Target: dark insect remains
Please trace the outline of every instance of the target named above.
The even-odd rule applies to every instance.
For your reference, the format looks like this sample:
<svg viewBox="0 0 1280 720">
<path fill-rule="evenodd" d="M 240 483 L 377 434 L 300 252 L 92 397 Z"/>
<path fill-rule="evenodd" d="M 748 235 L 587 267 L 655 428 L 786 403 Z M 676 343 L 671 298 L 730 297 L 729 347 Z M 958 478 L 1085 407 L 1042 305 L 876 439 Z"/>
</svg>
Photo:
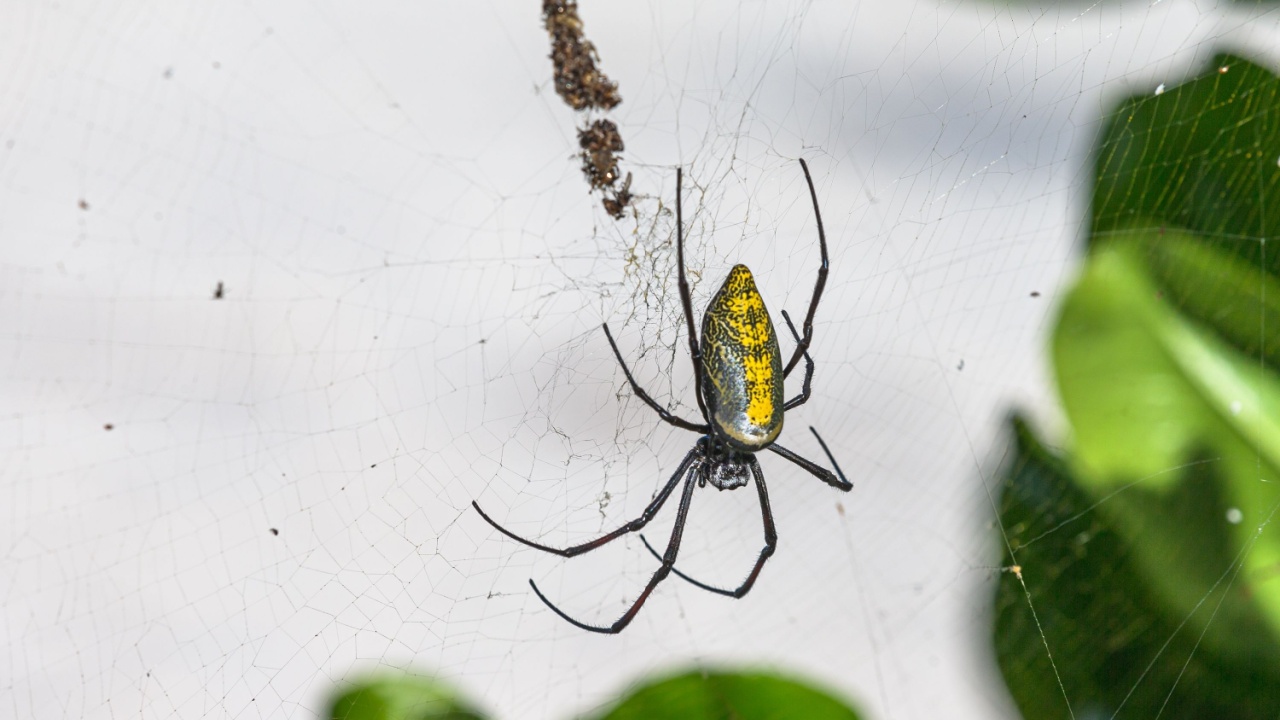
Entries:
<svg viewBox="0 0 1280 720">
<path fill-rule="evenodd" d="M 595 540 L 565 548 L 555 548 L 525 539 L 500 526 L 473 502 L 476 511 L 499 531 L 522 544 L 567 558 L 594 550 L 621 536 L 641 530 L 658 513 L 683 480 L 677 516 L 665 551 L 659 554 L 645 539 L 644 543 L 662 563 L 629 609 L 611 625 L 592 625 L 574 619 L 551 602 L 530 579 L 534 593 L 560 617 L 581 629 L 602 633 L 618 633 L 630 623 L 659 583 L 672 573 L 702 589 L 740 599 L 752 588 L 766 561 L 776 550 L 777 536 L 764 478 L 756 453 L 767 449 L 841 491 L 853 489 L 817 431 L 810 428 L 835 473 L 777 444 L 786 412 L 809 401 L 815 365 L 808 352 L 813 336 L 813 321 L 829 272 L 828 252 L 815 189 L 806 162 L 800 160 L 814 207 L 821 258 L 801 336 L 785 310 L 781 313 L 796 344 L 785 366 L 771 319 L 748 267 L 735 265 L 703 315 L 701 342 L 697 334 L 683 255 L 682 172 L 678 169 L 676 202 L 678 283 L 685 318 L 701 424 L 683 419 L 656 402 L 634 379 L 606 323 L 602 328 L 634 393 L 667 423 L 702 435 L 639 517 Z M 745 487 L 754 480 L 762 515 L 764 544 L 750 573 L 736 589 L 723 589 L 696 580 L 674 568 L 695 487 L 711 485 L 722 491 Z M 789 400 L 784 397 L 784 381 L 803 359 L 806 364 L 801 392 Z"/>
</svg>

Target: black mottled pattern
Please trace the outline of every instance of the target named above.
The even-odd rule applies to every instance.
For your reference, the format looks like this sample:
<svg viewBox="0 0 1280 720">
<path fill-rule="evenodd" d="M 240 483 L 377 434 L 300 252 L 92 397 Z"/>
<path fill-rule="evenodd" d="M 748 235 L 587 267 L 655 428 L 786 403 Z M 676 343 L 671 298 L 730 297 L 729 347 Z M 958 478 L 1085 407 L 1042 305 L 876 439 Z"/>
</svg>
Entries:
<svg viewBox="0 0 1280 720">
<path fill-rule="evenodd" d="M 774 328 L 750 271 L 743 265 L 736 265 L 710 303 L 703 320 L 701 348 L 702 352 L 703 392 L 716 434 L 736 449 L 755 452 L 768 446 L 779 436 L 783 423 L 783 405 L 782 360 Z"/>
</svg>

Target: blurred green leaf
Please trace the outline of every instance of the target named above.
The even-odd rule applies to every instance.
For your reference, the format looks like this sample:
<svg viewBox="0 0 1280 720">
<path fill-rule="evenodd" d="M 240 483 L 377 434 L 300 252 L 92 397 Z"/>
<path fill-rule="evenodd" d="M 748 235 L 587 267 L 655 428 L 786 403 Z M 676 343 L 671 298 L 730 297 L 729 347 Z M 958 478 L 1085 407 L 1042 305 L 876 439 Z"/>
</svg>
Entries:
<svg viewBox="0 0 1280 720">
<path fill-rule="evenodd" d="M 1144 271 L 1136 249 L 1149 231 L 1136 231 L 1094 253 L 1077 284 L 1064 301 L 1053 338 L 1053 357 L 1063 404 L 1075 430 L 1075 457 L 1086 479 L 1093 478 L 1104 486 L 1121 478 L 1151 474 L 1181 462 L 1195 444 L 1205 444 L 1222 453 L 1224 462 L 1234 463 L 1233 476 L 1248 476 L 1247 488 L 1256 488 L 1260 474 L 1271 480 L 1280 464 L 1280 379 L 1258 359 L 1245 356 L 1178 313 Z M 1219 270 L 1211 251 L 1202 254 L 1202 267 L 1207 274 Z M 1274 500 L 1274 490 L 1265 495 Z"/>
<path fill-rule="evenodd" d="M 1126 99 L 1110 117 L 1097 154 L 1092 230 L 1094 242 L 1104 242 L 1109 230 L 1132 226 L 1134 219 L 1151 219 L 1188 230 L 1242 256 L 1251 267 L 1265 267 L 1273 276 L 1280 272 L 1280 257 L 1262 258 L 1256 243 L 1239 243 L 1239 238 L 1259 239 L 1280 226 L 1280 173 L 1276 172 L 1280 154 L 1280 79 L 1271 71 L 1237 55 L 1223 54 L 1215 56 L 1200 76 L 1158 94 L 1147 93 Z"/>
<path fill-rule="evenodd" d="M 1262 361 L 1245 356 L 1178 312 L 1143 270 L 1143 250 L 1159 242 L 1196 261 L 1203 277 L 1230 277 L 1239 260 L 1178 231 L 1131 230 L 1115 233 L 1106 246 L 1096 248 L 1077 284 L 1064 303 L 1053 340 L 1053 356 L 1062 401 L 1074 432 L 1072 463 L 1079 481 L 1098 498 L 1137 478 L 1144 478 L 1141 492 L 1122 493 L 1103 505 L 1132 543 L 1145 578 L 1174 614 L 1190 613 L 1225 567 L 1219 559 L 1194 558 L 1185 520 L 1174 521 L 1147 495 L 1158 490 L 1176 491 L 1177 473 L 1169 473 L 1199 449 L 1211 454 L 1220 465 L 1223 499 L 1240 513 L 1227 538 L 1231 556 L 1240 555 L 1245 578 L 1270 578 L 1243 586 L 1250 598 L 1232 598 L 1206 627 L 1205 643 L 1219 652 L 1274 652 L 1280 619 L 1280 536 L 1256 531 L 1269 518 L 1280 494 L 1280 379 Z M 1223 514 L 1203 520 L 1215 526 L 1225 523 Z M 1266 627 L 1254 627 L 1255 608 L 1266 622 Z"/>
<path fill-rule="evenodd" d="M 1234 556 L 1228 542 L 1218 463 L 1201 461 L 1178 468 L 1171 484 L 1178 492 L 1148 491 L 1141 482 L 1101 502 L 1074 478 L 1067 462 L 1041 444 L 1021 419 L 1013 419 L 1014 453 L 1004 472 L 999 512 L 1007 543 L 1004 566 L 1019 565 L 1020 573 L 1003 572 L 997 589 L 994 636 L 998 662 L 1015 701 L 1026 718 L 1160 718 L 1195 720 L 1208 718 L 1275 719 L 1280 702 L 1280 665 L 1274 653 L 1218 653 L 1205 646 L 1202 629 L 1223 612 L 1224 597 L 1241 594 L 1242 578 L 1233 574 Z M 1189 613 L 1170 612 L 1167 604 L 1153 592 L 1127 538 L 1104 511 L 1116 498 L 1139 494 L 1171 522 L 1184 524 L 1186 540 L 1179 555 L 1171 558 L 1169 570 L 1177 578 L 1186 554 L 1217 568 L 1216 580 L 1198 588 L 1203 601 Z"/>
<path fill-rule="evenodd" d="M 1201 76 L 1168 91 L 1131 98 L 1113 115 L 1099 142 L 1088 257 L 1078 283 L 1066 297 L 1053 336 L 1052 354 L 1062 403 L 1073 432 L 1068 453 L 1059 459 L 1015 420 L 1017 460 L 1005 469 L 1001 506 L 1007 564 L 1021 569 L 1002 577 L 996 602 L 996 650 L 1011 691 L 1027 717 L 1275 718 L 1280 703 L 1280 539 L 1269 524 L 1280 505 L 1280 266 L 1280 249 L 1267 248 L 1268 229 L 1280 227 L 1280 79 L 1266 69 L 1235 56 L 1220 55 Z"/>
<path fill-rule="evenodd" d="M 851 708 L 827 694 L 803 684 L 764 673 L 705 672 L 693 671 L 648 684 L 636 689 L 605 715 L 597 716 L 603 720 L 674 718 L 693 720 L 787 720 L 795 718 L 810 720 L 856 720 L 858 716 Z"/>
<path fill-rule="evenodd" d="M 330 704 L 330 710 L 326 717 L 335 720 L 481 720 L 486 717 L 464 700 L 449 686 L 430 678 L 406 675 L 393 677 L 372 677 L 356 683 L 352 688 L 335 697 Z"/>
<path fill-rule="evenodd" d="M 1166 248 L 1156 232 L 1149 236 L 1149 271 L 1181 311 L 1211 327 L 1248 356 L 1263 356 L 1271 366 L 1280 366 L 1280 333 L 1266 328 L 1280 328 L 1280 298 L 1264 298 L 1258 281 L 1280 277 L 1280 249 L 1265 245 L 1271 231 L 1280 229 L 1280 79 L 1271 71 L 1236 55 L 1217 55 L 1199 77 L 1159 94 L 1147 93 L 1123 101 L 1106 126 L 1096 156 L 1096 173 L 1089 244 L 1093 250 L 1134 229 L 1180 229 L 1195 242 L 1172 249 Z M 1190 272 L 1197 269 L 1196 247 L 1233 257 L 1234 263 L 1216 263 L 1217 268 L 1240 270 L 1220 277 Z"/>
<path fill-rule="evenodd" d="M 1121 243 L 1131 243 L 1141 250 L 1143 263 L 1168 304 L 1190 318 L 1213 330 L 1216 334 L 1242 352 L 1275 368 L 1280 357 L 1273 357 L 1280 348 L 1280 279 L 1254 264 L 1250 265 L 1237 253 L 1228 251 L 1198 235 L 1171 227 L 1167 229 L 1114 231 L 1109 237 Z"/>
</svg>

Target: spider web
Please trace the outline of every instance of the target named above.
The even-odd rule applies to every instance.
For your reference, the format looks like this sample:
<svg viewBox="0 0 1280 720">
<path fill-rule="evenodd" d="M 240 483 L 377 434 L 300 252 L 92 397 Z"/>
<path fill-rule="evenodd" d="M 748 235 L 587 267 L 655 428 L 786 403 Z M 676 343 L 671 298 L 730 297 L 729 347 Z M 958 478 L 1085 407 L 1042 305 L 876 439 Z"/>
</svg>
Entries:
<svg viewBox="0 0 1280 720">
<path fill-rule="evenodd" d="M 879 718 L 1015 716 L 989 650 L 990 598 L 1000 551 L 988 487 L 1003 450 L 1000 420 L 1016 404 L 1058 427 L 1042 357 L 1055 294 L 1071 277 L 1090 177 L 1087 156 L 1109 98 L 1182 78 L 1224 40 L 1266 49 L 1275 14 L 1226 6 L 1065 4 L 1049 9 L 969 3 L 765 4 L 645 2 L 583 5 L 586 30 L 625 101 L 610 113 L 622 131 L 638 209 L 614 222 L 587 193 L 578 168 L 574 118 L 553 93 L 537 2 L 312 6 L 295 3 L 14 5 L 0 31 L 0 214 L 4 369 L 0 629 L 0 706 L 15 717 L 296 716 L 317 712 L 331 689 L 370 669 L 412 667 L 449 677 L 502 717 L 565 717 L 600 706 L 645 673 L 697 663 L 776 667 L 823 682 Z M 781 442 L 811 459 L 823 457 L 804 427 L 818 427 L 856 487 L 843 495 L 772 456 L 762 458 L 781 539 L 750 596 L 733 602 L 669 578 L 620 637 L 586 635 L 556 617 L 528 590 L 529 577 L 575 618 L 608 624 L 625 610 L 656 565 L 637 537 L 567 563 L 504 539 L 469 508 L 474 498 L 511 530 L 556 546 L 592 538 L 638 515 L 695 439 L 663 424 L 628 391 L 599 325 L 608 320 L 642 385 L 684 417 L 697 416 L 674 274 L 674 167 L 684 166 L 688 262 L 699 312 L 733 263 L 750 265 L 772 312 L 804 313 L 818 266 L 817 234 L 798 156 L 812 166 L 831 248 L 832 274 L 816 318 L 814 398 L 789 415 Z M 711 583 L 735 585 L 762 542 L 754 493 L 696 492 L 679 567 Z M 645 534 L 660 546 L 675 512 L 670 506 Z"/>
</svg>

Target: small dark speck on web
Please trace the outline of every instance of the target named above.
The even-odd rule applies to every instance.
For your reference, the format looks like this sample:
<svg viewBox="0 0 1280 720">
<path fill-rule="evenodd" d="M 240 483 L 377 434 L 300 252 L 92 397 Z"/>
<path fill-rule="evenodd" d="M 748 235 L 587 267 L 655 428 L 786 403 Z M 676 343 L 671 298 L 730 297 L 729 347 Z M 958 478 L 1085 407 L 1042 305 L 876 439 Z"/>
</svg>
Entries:
<svg viewBox="0 0 1280 720">
<path fill-rule="evenodd" d="M 370 468 L 376 468 L 376 463 L 372 464 L 371 464 Z"/>
<path fill-rule="evenodd" d="M 841 517 L 845 517 L 845 509 L 842 503 L 836 502 L 836 509 L 838 513 Z"/>
<path fill-rule="evenodd" d="M 173 77 L 174 71 L 173 67 L 169 66 L 171 67 L 166 67 L 163 73 L 163 79 L 170 79 Z"/>
<path fill-rule="evenodd" d="M 88 211 L 89 207 L 88 201 L 82 198 L 78 202 L 78 207 L 83 211 Z"/>
<path fill-rule="evenodd" d="M 112 423 L 106 423 L 103 427 L 104 430 L 109 431 L 113 430 L 114 426 Z"/>
<path fill-rule="evenodd" d="M 487 343 L 487 338 L 481 338 L 477 343 L 482 345 Z"/>
<path fill-rule="evenodd" d="M 964 370 L 965 363 L 963 359 L 961 359 L 958 364 L 957 366 L 957 370 L 960 371 Z"/>
<path fill-rule="evenodd" d="M 279 535 L 279 531 L 278 529 L 273 527 L 269 529 L 270 533 L 274 536 L 278 536 Z"/>
<path fill-rule="evenodd" d="M 1034 298 L 1039 297 L 1040 297 L 1040 292 L 1038 291 L 1031 291 L 1030 296 Z"/>
<path fill-rule="evenodd" d="M 224 298 L 224 283 L 220 280 L 216 285 L 212 299 L 219 300 Z"/>
</svg>

